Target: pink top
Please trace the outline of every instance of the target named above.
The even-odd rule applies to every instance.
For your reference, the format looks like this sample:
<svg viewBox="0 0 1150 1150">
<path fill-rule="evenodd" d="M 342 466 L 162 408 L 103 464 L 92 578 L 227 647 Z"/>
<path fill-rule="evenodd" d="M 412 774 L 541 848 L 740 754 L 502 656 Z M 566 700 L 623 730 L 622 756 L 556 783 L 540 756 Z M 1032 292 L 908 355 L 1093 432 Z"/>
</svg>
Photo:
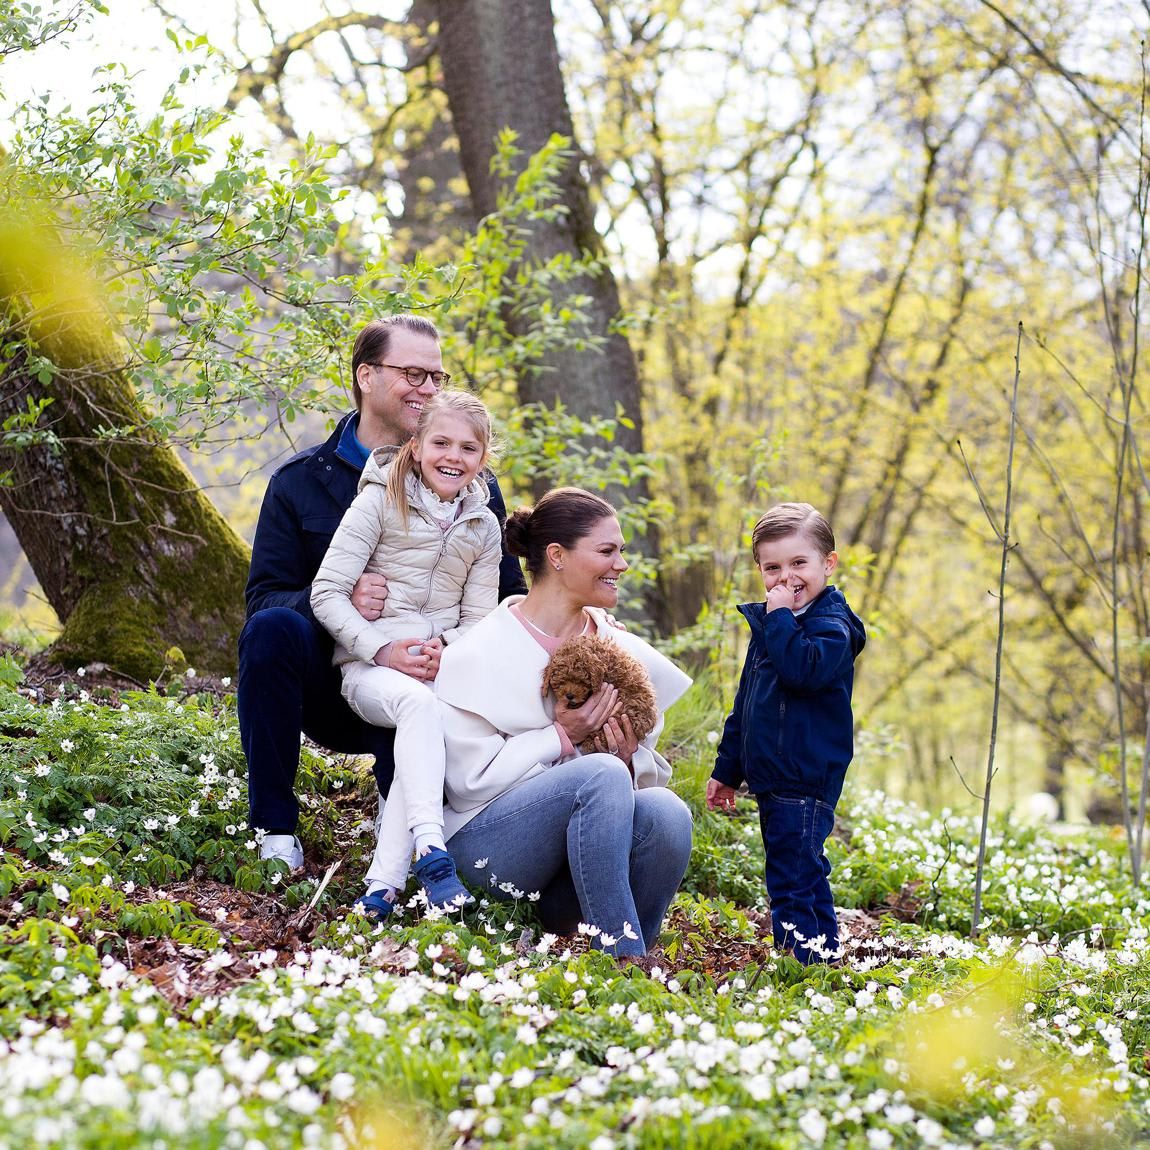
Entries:
<svg viewBox="0 0 1150 1150">
<path fill-rule="evenodd" d="M 532 623 L 520 610 L 518 604 L 509 605 L 510 612 L 544 650 L 549 654 L 553 654 L 564 641 L 543 631 Z M 566 757 L 576 752 L 565 729 L 557 721 L 554 725 L 561 739 L 562 757 Z M 592 628 L 592 620 L 585 615 L 584 627 L 580 634 L 587 634 Z"/>
</svg>

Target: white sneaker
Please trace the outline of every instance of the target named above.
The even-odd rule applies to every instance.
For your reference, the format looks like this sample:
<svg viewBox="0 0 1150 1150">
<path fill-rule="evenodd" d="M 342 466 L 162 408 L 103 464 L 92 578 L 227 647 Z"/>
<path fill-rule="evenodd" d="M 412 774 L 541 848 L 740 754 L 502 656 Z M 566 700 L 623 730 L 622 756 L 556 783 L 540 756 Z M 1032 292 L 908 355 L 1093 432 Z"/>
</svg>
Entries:
<svg viewBox="0 0 1150 1150">
<path fill-rule="evenodd" d="M 265 860 L 270 859 L 278 859 L 287 863 L 290 869 L 294 870 L 303 866 L 304 858 L 302 845 L 297 837 L 290 835 L 266 835 L 260 847 L 260 858 Z"/>
</svg>

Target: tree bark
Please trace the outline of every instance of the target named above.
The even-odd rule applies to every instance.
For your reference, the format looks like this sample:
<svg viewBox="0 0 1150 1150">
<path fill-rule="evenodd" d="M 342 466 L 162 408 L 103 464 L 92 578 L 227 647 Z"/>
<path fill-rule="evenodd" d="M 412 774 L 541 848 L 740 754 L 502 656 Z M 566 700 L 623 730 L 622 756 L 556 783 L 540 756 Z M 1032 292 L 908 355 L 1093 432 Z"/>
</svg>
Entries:
<svg viewBox="0 0 1150 1150">
<path fill-rule="evenodd" d="M 0 424 L 44 400 L 51 400 L 36 425 L 54 434 L 57 444 L 0 445 L 0 476 L 7 472 L 8 485 L 0 485 L 0 504 L 64 629 L 47 655 L 68 666 L 100 661 L 144 683 L 173 663 L 168 651 L 177 646 L 189 665 L 206 672 L 227 673 L 234 667 L 236 640 L 244 618 L 243 591 L 248 564 L 248 549 L 197 486 L 174 452 L 146 427 L 146 417 L 122 368 L 116 340 L 101 317 L 63 307 L 30 321 L 19 292 L 9 280 L 0 296 L 8 320 L 6 337 L 24 342 L 34 327 L 33 345 L 57 370 L 45 383 L 30 369 L 26 351 L 18 351 L 0 365 Z M 103 434 L 112 428 L 136 429 L 121 437 Z"/>
<path fill-rule="evenodd" d="M 574 129 L 564 87 L 550 5 L 539 0 L 438 0 L 439 46 L 444 82 L 475 214 L 480 218 L 496 210 L 501 182 L 490 170 L 499 132 L 508 127 L 514 130 L 525 161 L 557 133 L 574 140 Z M 626 337 L 610 329 L 620 310 L 618 288 L 611 270 L 603 261 L 597 274 L 569 282 L 563 290 L 590 298 L 589 335 L 603 339 L 601 352 L 566 349 L 551 352 L 518 380 L 519 401 L 554 406 L 558 400 L 577 416 L 614 418 L 617 404 L 633 426 L 619 425 L 615 442 L 629 453 L 644 450 L 641 393 L 635 357 Z M 570 161 L 558 179 L 566 214 L 553 221 L 533 223 L 524 260 L 539 265 L 561 253 L 576 258 L 603 255 L 603 244 L 594 226 L 590 192 L 577 160 Z M 664 596 L 657 592 L 646 601 L 657 627 L 665 629 Z M 524 334 L 528 322 L 509 314 L 508 325 L 515 334 Z M 643 550 L 654 552 L 656 543 L 648 537 Z M 645 497 L 645 483 L 630 494 Z"/>
<path fill-rule="evenodd" d="M 524 159 L 541 149 L 555 132 L 574 139 L 574 130 L 563 84 L 550 5 L 531 0 L 440 0 L 438 7 L 444 81 L 473 205 L 478 218 L 495 211 L 501 184 L 490 168 L 498 134 L 507 126 L 516 131 Z M 617 284 L 606 265 L 596 277 L 569 285 L 570 294 L 586 293 L 592 300 L 592 334 L 605 338 L 602 354 L 568 350 L 550 354 L 541 370 L 525 375 L 518 384 L 523 402 L 563 403 L 575 413 L 614 416 L 617 401 L 636 427 L 619 429 L 619 441 L 629 451 L 640 451 L 643 443 L 638 375 L 631 347 L 625 337 L 608 329 L 620 310 Z M 560 176 L 561 201 L 569 211 L 561 219 L 534 225 L 525 259 L 540 264 L 560 253 L 577 257 L 602 254 L 602 241 L 594 227 L 588 188 L 576 162 L 571 161 Z"/>
<path fill-rule="evenodd" d="M 409 111 L 403 118 L 403 144 L 398 157 L 398 179 L 403 191 L 404 208 L 396 227 L 391 250 L 398 259 L 409 260 L 419 253 L 433 263 L 446 262 L 460 236 L 474 231 L 477 221 L 466 190 L 457 141 L 447 108 L 440 57 L 428 49 L 435 39 L 436 0 L 412 0 L 403 35 L 409 69 L 418 68 L 407 75 Z"/>
</svg>

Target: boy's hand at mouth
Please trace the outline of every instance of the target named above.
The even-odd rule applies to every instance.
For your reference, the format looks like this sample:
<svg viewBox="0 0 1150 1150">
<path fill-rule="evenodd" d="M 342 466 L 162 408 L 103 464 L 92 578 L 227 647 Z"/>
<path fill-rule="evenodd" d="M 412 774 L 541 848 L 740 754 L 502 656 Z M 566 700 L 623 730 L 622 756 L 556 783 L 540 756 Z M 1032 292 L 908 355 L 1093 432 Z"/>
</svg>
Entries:
<svg viewBox="0 0 1150 1150">
<path fill-rule="evenodd" d="M 795 591 L 783 584 L 779 584 L 769 590 L 766 597 L 767 612 L 782 608 L 793 609 L 795 601 Z"/>
</svg>

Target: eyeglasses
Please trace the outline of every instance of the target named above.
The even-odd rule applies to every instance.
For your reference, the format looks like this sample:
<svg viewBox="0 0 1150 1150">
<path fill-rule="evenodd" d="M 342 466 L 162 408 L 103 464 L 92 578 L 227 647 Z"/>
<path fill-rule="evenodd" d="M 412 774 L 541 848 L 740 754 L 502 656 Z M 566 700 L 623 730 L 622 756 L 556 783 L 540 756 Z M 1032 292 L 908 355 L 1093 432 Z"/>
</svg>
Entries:
<svg viewBox="0 0 1150 1150">
<path fill-rule="evenodd" d="M 370 362 L 368 366 L 389 368 L 402 373 L 410 386 L 415 387 L 422 386 L 425 380 L 430 378 L 433 386 L 437 391 L 443 390 L 452 378 L 449 373 L 442 371 L 430 371 L 421 367 L 413 366 L 403 367 L 386 363 Z"/>
</svg>

